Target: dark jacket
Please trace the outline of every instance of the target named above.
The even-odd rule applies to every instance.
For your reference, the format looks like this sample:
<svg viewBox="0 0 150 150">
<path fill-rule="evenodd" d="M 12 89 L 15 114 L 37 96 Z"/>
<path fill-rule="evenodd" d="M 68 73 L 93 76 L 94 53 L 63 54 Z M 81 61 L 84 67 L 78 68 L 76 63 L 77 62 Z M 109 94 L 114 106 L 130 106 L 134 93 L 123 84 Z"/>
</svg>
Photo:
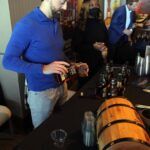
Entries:
<svg viewBox="0 0 150 150">
<path fill-rule="evenodd" d="M 93 44 L 96 42 L 102 42 L 107 43 L 108 41 L 108 35 L 106 27 L 103 21 L 102 20 L 94 19 L 87 19 L 86 25 L 85 26 L 85 30 L 83 31 L 81 30 L 77 27 L 75 30 L 74 36 L 73 39 L 73 49 L 77 52 L 79 56 L 79 60 L 83 62 L 86 62 L 89 66 L 90 71 L 90 75 L 91 75 L 95 74 L 103 63 L 103 59 L 101 53 L 93 47 Z"/>
<path fill-rule="evenodd" d="M 112 44 L 114 44 L 118 42 L 121 37 L 122 39 L 123 35 L 125 40 L 127 39 L 127 37 L 123 32 L 124 28 L 125 30 L 126 20 L 126 8 L 125 6 L 127 5 L 124 5 L 115 10 L 114 14 L 113 14 L 111 23 L 108 31 L 109 33 L 109 42 Z M 130 28 L 133 24 L 134 20 L 134 14 L 135 13 L 131 12 L 131 19 Z"/>
</svg>

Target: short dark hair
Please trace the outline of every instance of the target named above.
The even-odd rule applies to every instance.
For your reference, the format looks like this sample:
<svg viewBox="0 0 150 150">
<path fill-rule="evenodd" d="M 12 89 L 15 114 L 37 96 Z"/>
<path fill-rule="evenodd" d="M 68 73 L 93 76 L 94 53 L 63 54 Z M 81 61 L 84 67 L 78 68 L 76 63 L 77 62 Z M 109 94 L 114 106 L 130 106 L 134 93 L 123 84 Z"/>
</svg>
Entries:
<svg viewBox="0 0 150 150">
<path fill-rule="evenodd" d="M 83 3 L 89 2 L 91 0 L 83 0 Z"/>
<path fill-rule="evenodd" d="M 41 0 L 41 2 L 43 1 L 45 0 Z"/>
<path fill-rule="evenodd" d="M 133 2 L 139 2 L 139 0 L 126 0 L 126 4 L 132 5 Z"/>
</svg>

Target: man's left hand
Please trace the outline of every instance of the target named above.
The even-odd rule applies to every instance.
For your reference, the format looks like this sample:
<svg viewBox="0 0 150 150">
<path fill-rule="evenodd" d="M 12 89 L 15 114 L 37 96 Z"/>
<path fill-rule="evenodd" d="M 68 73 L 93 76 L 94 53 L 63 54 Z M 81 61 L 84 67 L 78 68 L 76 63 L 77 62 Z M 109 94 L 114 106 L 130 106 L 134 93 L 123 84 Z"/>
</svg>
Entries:
<svg viewBox="0 0 150 150">
<path fill-rule="evenodd" d="M 89 72 L 89 68 L 87 64 L 88 63 L 84 63 L 80 62 L 81 63 L 75 63 L 76 68 L 77 66 L 78 73 L 80 77 L 87 77 Z"/>
<path fill-rule="evenodd" d="M 127 35 L 128 36 L 130 36 L 131 35 L 133 31 L 130 29 L 126 29 L 122 31 L 124 32 L 123 33 Z"/>
</svg>

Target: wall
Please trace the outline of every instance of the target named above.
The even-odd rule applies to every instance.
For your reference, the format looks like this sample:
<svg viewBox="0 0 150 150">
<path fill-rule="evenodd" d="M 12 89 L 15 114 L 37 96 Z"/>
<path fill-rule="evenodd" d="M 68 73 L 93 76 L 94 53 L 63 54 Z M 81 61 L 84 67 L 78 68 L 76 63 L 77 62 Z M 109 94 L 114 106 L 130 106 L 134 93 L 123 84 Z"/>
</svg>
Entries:
<svg viewBox="0 0 150 150">
<path fill-rule="evenodd" d="M 8 2 L 7 0 L 0 0 L 0 53 L 4 53 L 6 46 L 10 37 L 12 31 L 10 18 L 10 14 Z"/>
<path fill-rule="evenodd" d="M 39 6 L 40 2 L 40 0 L 0 0 L 0 53 L 4 53 L 6 48 L 6 46 L 10 38 L 12 31 L 12 29 L 15 23 L 22 17 L 34 8 L 34 7 Z"/>
<path fill-rule="evenodd" d="M 17 21 L 21 19 L 19 18 L 22 18 L 22 16 L 24 16 L 34 8 L 35 8 L 35 7 L 40 5 L 41 0 L 9 0 L 9 4 L 10 10 L 11 14 L 10 12 L 11 18 L 11 23 L 13 27 Z"/>
</svg>

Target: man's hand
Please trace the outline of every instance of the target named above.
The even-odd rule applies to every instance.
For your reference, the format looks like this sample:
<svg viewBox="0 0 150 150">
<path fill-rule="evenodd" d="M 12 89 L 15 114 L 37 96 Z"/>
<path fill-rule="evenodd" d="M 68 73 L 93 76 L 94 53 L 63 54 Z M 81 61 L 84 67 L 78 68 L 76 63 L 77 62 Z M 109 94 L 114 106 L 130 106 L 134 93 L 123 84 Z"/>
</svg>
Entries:
<svg viewBox="0 0 150 150">
<path fill-rule="evenodd" d="M 103 51 L 106 47 L 105 43 L 99 42 L 95 42 L 93 45 L 93 46 L 96 50 Z"/>
<path fill-rule="evenodd" d="M 82 77 L 87 77 L 88 76 L 89 68 L 87 64 L 85 63 L 79 62 L 81 63 L 76 63 L 75 65 L 78 71 L 79 76 Z"/>
<path fill-rule="evenodd" d="M 104 44 L 106 43 L 97 42 L 96 41 L 93 45 L 94 48 L 101 52 L 102 56 L 104 60 L 105 62 L 108 54 L 108 49 L 106 45 Z"/>
<path fill-rule="evenodd" d="M 66 62 L 62 61 L 55 61 L 51 63 L 46 65 L 43 65 L 43 74 L 54 74 L 52 73 L 60 74 L 64 74 L 68 73 L 67 65 L 68 66 L 69 66 L 71 65 Z"/>
<path fill-rule="evenodd" d="M 105 63 L 106 62 L 107 62 L 108 48 L 106 47 L 101 53 Z"/>
<path fill-rule="evenodd" d="M 124 29 L 123 32 L 125 34 L 128 36 L 130 36 L 131 35 L 133 31 L 130 29 Z"/>
</svg>

